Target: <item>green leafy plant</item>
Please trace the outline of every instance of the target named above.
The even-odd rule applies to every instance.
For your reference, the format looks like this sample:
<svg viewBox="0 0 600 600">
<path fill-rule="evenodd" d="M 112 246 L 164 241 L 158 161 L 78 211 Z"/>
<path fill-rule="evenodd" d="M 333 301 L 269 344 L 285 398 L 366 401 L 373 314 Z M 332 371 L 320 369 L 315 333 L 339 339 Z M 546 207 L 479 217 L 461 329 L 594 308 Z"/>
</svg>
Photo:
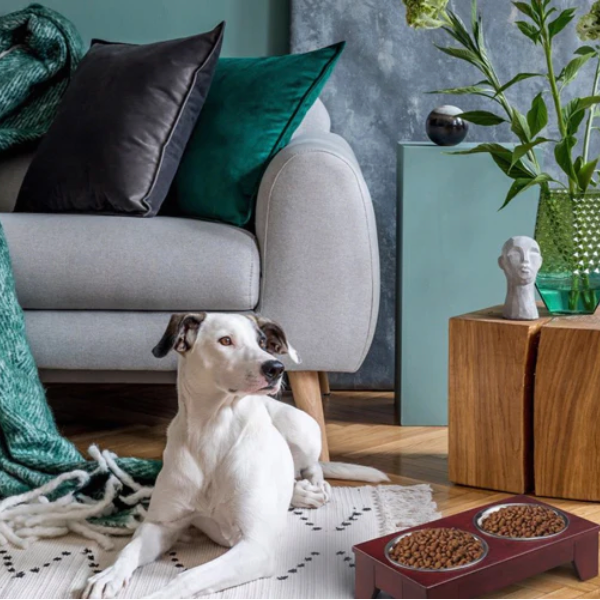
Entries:
<svg viewBox="0 0 600 600">
<path fill-rule="evenodd" d="M 523 16 L 515 24 L 523 35 L 544 54 L 545 72 L 525 72 L 517 74 L 506 82 L 501 81 L 487 52 L 482 18 L 478 11 L 477 0 L 472 0 L 471 23 L 467 26 L 448 5 L 448 0 L 404 0 L 408 25 L 417 29 L 441 29 L 455 41 L 451 46 L 437 46 L 442 53 L 471 64 L 483 77 L 472 85 L 430 92 L 457 95 L 474 95 L 486 98 L 495 105 L 495 110 L 477 110 L 464 113 L 460 116 L 467 121 L 482 126 L 491 127 L 507 123 L 519 142 L 512 150 L 497 143 L 483 144 L 458 154 L 489 153 L 499 168 L 513 181 L 502 208 L 518 195 L 534 186 L 539 186 L 546 191 L 552 186 L 565 189 L 571 194 L 582 194 L 599 184 L 595 178 L 600 157 L 590 158 L 590 143 L 598 114 L 600 73 L 600 45 L 583 45 L 577 49 L 570 61 L 560 69 L 556 69 L 553 53 L 555 40 L 576 17 L 576 9 L 570 8 L 559 11 L 552 0 L 532 0 L 511 2 Z M 535 95 L 526 114 L 521 113 L 508 99 L 506 92 L 523 81 L 535 78 L 540 82 L 539 92 Z M 596 73 L 590 95 L 565 100 L 564 92 L 577 78 L 581 70 L 588 62 L 596 61 Z M 600 38 L 600 0 L 597 0 L 589 13 L 580 18 L 577 29 L 583 42 L 597 42 Z M 552 145 L 555 162 L 565 176 L 564 183 L 556 179 L 541 167 L 536 154 L 537 148 Z M 548 102 L 553 105 L 559 135 L 558 139 L 550 139 L 544 134 L 549 121 Z M 585 120 L 583 144 L 578 144 L 581 127 Z"/>
</svg>

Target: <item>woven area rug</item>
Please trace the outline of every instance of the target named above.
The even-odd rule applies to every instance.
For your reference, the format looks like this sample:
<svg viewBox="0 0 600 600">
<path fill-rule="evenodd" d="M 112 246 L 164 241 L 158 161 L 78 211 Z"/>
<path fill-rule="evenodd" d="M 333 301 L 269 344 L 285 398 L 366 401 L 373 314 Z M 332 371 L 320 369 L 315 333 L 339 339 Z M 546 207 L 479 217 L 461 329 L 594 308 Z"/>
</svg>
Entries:
<svg viewBox="0 0 600 600">
<path fill-rule="evenodd" d="M 275 577 L 253 582 L 210 597 L 215 598 L 307 598 L 354 598 L 354 564 L 352 545 L 398 530 L 427 522 L 439 517 L 429 486 L 418 485 L 409 487 L 393 486 L 334 488 L 332 502 L 318 510 L 290 509 L 286 533 L 275 550 L 277 565 Z M 97 546 L 81 538 L 71 536 L 50 540 L 38 541 L 25 551 L 5 546 L 0 549 L 0 599 L 77 598 L 88 576 L 111 563 L 116 553 L 128 540 L 119 540 L 118 548 L 110 552 L 101 551 Z M 138 570 L 120 598 L 140 598 L 160 588 L 180 572 L 215 558 L 225 551 L 201 535 L 192 541 L 180 543 L 157 562 Z"/>
</svg>

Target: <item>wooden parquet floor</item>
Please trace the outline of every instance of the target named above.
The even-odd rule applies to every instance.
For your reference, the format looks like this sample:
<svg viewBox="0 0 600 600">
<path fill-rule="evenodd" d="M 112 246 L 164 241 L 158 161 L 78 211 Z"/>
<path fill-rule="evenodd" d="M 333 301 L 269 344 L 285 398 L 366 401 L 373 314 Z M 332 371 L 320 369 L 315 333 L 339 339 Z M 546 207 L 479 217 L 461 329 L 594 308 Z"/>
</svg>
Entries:
<svg viewBox="0 0 600 600">
<path fill-rule="evenodd" d="M 434 498 L 443 514 L 449 515 L 504 498 L 503 494 L 451 485 L 447 478 L 447 432 L 445 428 L 425 427 L 397 427 L 393 425 L 393 402 L 391 393 L 365 392 L 335 392 L 325 402 L 332 459 L 373 466 L 385 470 L 397 484 L 430 483 L 434 491 Z M 176 409 L 175 389 L 171 386 L 142 386 L 54 385 L 49 388 L 49 397 L 61 430 L 84 451 L 93 442 L 117 452 L 121 456 L 132 455 L 149 458 L 161 458 L 165 430 Z M 569 564 L 485 598 L 582 598 L 600 598 L 600 578 L 585 582 L 579 581 Z M 600 504 L 548 500 L 551 504 L 600 523 Z"/>
</svg>

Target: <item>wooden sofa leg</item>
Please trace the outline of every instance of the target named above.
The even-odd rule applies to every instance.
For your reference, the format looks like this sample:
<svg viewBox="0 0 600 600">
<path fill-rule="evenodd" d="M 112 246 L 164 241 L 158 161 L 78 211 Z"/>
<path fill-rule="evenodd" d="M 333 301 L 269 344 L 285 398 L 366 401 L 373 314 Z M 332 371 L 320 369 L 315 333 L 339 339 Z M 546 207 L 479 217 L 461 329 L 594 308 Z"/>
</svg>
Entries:
<svg viewBox="0 0 600 600">
<path fill-rule="evenodd" d="M 321 372 L 320 370 L 319 375 L 319 381 L 322 395 L 330 395 L 331 393 L 329 382 L 329 380 L 327 372 Z"/>
<path fill-rule="evenodd" d="M 325 461 L 329 461 L 329 451 L 326 433 L 323 405 L 319 380 L 319 373 L 316 371 L 289 371 L 288 376 L 295 404 L 300 409 L 305 411 L 315 419 L 321 428 L 322 440 L 322 445 L 321 460 Z"/>
</svg>

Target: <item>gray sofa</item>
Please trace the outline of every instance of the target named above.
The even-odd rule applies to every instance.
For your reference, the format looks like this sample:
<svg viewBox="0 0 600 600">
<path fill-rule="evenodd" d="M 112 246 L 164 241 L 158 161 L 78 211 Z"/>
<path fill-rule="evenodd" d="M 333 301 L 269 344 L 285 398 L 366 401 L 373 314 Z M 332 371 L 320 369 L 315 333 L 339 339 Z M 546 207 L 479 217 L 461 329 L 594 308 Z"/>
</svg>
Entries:
<svg viewBox="0 0 600 600">
<path fill-rule="evenodd" d="M 257 195 L 256 235 L 228 225 L 182 218 L 160 217 L 149 219 L 110 216 L 10 213 L 31 156 L 21 154 L 0 162 L 0 217 L 12 258 L 18 296 L 26 316 L 28 338 L 44 382 L 174 382 L 175 352 L 160 361 L 150 351 L 160 337 L 173 311 L 255 311 L 280 322 L 303 361 L 289 377 L 296 402 L 323 422 L 318 383 L 318 372 L 354 372 L 360 367 L 371 344 L 379 307 L 379 255 L 374 216 L 370 195 L 353 152 L 344 139 L 330 132 L 329 115 L 320 100 L 311 110 L 289 144 L 270 162 Z"/>
</svg>

